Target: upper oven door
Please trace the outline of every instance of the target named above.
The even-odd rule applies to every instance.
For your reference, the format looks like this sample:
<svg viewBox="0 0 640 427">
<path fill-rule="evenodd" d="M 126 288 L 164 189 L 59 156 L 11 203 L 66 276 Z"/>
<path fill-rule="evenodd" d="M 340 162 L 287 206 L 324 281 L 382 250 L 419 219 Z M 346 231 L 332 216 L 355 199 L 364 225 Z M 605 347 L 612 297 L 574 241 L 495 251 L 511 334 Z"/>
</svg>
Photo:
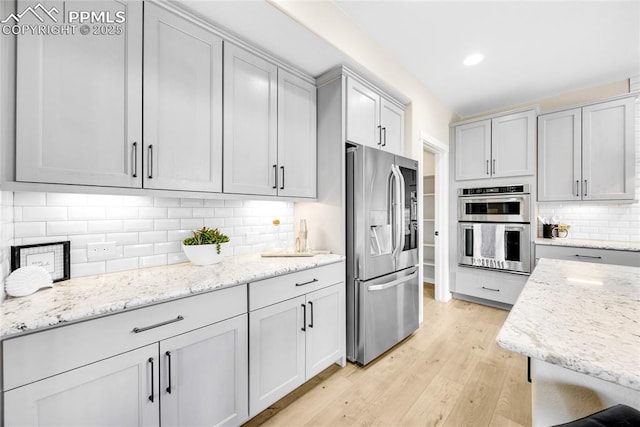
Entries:
<svg viewBox="0 0 640 427">
<path fill-rule="evenodd" d="M 523 195 L 505 196 L 486 196 L 478 197 L 474 196 L 458 198 L 458 221 L 487 222 L 507 222 L 530 223 L 529 213 L 530 195 L 524 193 Z"/>
</svg>

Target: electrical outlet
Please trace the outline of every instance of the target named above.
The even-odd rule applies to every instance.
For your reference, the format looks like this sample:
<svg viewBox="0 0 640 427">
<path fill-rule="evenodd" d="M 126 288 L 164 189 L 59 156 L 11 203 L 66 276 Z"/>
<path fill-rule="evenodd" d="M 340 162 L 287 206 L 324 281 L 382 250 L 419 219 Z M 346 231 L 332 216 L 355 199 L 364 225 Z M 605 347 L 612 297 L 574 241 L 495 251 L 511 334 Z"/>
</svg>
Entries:
<svg viewBox="0 0 640 427">
<path fill-rule="evenodd" d="M 88 257 L 88 261 L 95 261 L 112 259 L 117 258 L 116 247 L 116 242 L 102 242 L 98 243 L 87 243 Z"/>
</svg>

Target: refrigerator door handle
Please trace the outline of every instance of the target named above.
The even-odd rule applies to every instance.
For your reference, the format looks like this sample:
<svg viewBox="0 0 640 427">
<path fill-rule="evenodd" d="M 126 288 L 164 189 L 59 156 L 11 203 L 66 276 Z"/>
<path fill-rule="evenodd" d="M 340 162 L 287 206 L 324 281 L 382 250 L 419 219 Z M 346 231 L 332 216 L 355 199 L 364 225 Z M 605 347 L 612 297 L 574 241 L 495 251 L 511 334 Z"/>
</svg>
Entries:
<svg viewBox="0 0 640 427">
<path fill-rule="evenodd" d="M 387 283 L 376 285 L 369 285 L 366 290 L 370 292 L 375 291 L 379 291 L 388 289 L 399 285 L 406 282 L 414 279 L 417 275 L 417 268 L 412 273 L 407 276 L 397 279 Z"/>
<path fill-rule="evenodd" d="M 400 203 L 398 207 L 399 217 L 400 218 L 399 223 L 398 251 L 396 256 L 398 257 L 404 248 L 405 230 L 406 225 L 405 220 L 405 210 L 406 196 L 405 192 L 406 188 L 404 177 L 401 171 L 399 166 L 396 165 L 396 169 L 398 174 L 399 180 L 399 185 Z"/>
<path fill-rule="evenodd" d="M 394 183 L 394 213 L 392 228 L 394 233 L 393 252 L 393 257 L 397 259 L 402 248 L 401 244 L 402 242 L 402 223 L 403 219 L 401 215 L 400 215 L 402 207 L 402 200 L 401 175 L 397 169 L 396 165 L 392 165 L 392 169 L 394 176 L 393 184 Z"/>
</svg>

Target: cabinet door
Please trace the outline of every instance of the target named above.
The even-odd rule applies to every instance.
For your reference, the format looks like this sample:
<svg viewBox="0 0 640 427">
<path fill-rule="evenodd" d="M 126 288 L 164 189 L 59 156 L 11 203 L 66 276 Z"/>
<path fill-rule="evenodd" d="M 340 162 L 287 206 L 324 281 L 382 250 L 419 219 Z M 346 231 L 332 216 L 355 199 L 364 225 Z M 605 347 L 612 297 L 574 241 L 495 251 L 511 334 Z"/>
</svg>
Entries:
<svg viewBox="0 0 640 427">
<path fill-rule="evenodd" d="M 144 12 L 144 168 L 144 188 L 219 192 L 222 190 L 222 40 L 200 26 L 148 2 Z"/>
<path fill-rule="evenodd" d="M 404 113 L 403 109 L 385 98 L 381 98 L 381 107 L 382 144 L 381 144 L 382 148 L 395 154 L 404 155 Z"/>
<path fill-rule="evenodd" d="M 161 373 L 160 378 L 160 393 L 162 397 L 161 416 L 163 425 L 184 426 L 241 425 L 248 417 L 248 347 L 247 314 L 227 320 L 160 342 Z"/>
<path fill-rule="evenodd" d="M 112 16 L 123 13 L 127 16 L 121 34 L 105 35 L 83 34 L 35 35 L 25 34 L 17 37 L 17 70 L 16 179 L 20 181 L 129 187 L 141 187 L 141 157 L 135 150 L 141 150 L 142 82 L 142 3 L 111 0 L 66 2 L 19 0 L 18 11 L 24 11 L 31 7 L 44 7 L 60 20 L 62 12 L 96 10 L 108 12 Z M 34 14 L 25 14 L 19 25 L 43 25 Z"/>
<path fill-rule="evenodd" d="M 490 161 L 491 151 L 491 120 L 484 120 L 482 121 L 456 126 L 455 131 L 455 136 L 456 180 L 479 179 L 490 177 L 491 169 Z"/>
<path fill-rule="evenodd" d="M 520 113 L 512 114 L 492 119 L 491 148 L 491 163 L 492 177 L 501 177 L 531 175 L 535 175 L 536 161 L 536 115 L 533 110 Z"/>
<path fill-rule="evenodd" d="M 374 91 L 350 77 L 347 77 L 347 101 L 346 124 L 346 139 L 351 142 L 373 147 L 381 147 L 382 130 L 380 124 L 380 96 Z"/>
<path fill-rule="evenodd" d="M 345 356 L 345 295 L 344 282 L 307 294 L 307 316 L 306 353 L 306 378 L 309 379 Z"/>
<path fill-rule="evenodd" d="M 279 170 L 278 195 L 287 196 L 316 198 L 317 167 L 316 118 L 316 86 L 283 70 L 278 70 L 278 166 Z"/>
<path fill-rule="evenodd" d="M 538 116 L 538 201 L 544 201 L 581 200 L 581 176 L 581 108 Z"/>
<path fill-rule="evenodd" d="M 130 427 L 159 425 L 158 365 L 158 345 L 153 344 L 17 388 L 4 393 L 4 426 L 113 426 Z"/>
<path fill-rule="evenodd" d="M 254 311 L 249 313 L 249 329 L 250 333 L 249 344 L 250 349 L 249 360 L 249 400 L 250 416 L 254 416 L 302 384 L 305 380 L 305 332 L 306 328 L 305 315 L 306 305 L 304 295 Z"/>
<path fill-rule="evenodd" d="M 582 200 L 607 200 L 633 199 L 635 195 L 634 181 L 635 177 L 635 117 L 634 113 L 635 105 L 635 99 L 628 98 L 594 105 L 583 108 L 582 148 L 583 168 L 582 185 Z"/>
<path fill-rule="evenodd" d="M 264 195 L 277 195 L 277 67 L 270 63 L 242 49 L 225 42 L 224 47 L 224 135 L 223 139 L 224 165 L 223 192 L 234 193 Z"/>
</svg>

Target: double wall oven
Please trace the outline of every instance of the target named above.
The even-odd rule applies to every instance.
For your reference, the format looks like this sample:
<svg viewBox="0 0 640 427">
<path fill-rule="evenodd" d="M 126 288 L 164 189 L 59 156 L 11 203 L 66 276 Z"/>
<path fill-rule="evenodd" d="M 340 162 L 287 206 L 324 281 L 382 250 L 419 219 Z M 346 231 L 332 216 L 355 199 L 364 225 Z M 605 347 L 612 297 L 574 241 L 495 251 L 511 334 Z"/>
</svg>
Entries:
<svg viewBox="0 0 640 427">
<path fill-rule="evenodd" d="M 531 272 L 530 188 L 528 184 L 503 186 L 474 188 L 462 188 L 458 190 L 458 264 L 465 266 L 471 266 L 526 274 Z"/>
</svg>

